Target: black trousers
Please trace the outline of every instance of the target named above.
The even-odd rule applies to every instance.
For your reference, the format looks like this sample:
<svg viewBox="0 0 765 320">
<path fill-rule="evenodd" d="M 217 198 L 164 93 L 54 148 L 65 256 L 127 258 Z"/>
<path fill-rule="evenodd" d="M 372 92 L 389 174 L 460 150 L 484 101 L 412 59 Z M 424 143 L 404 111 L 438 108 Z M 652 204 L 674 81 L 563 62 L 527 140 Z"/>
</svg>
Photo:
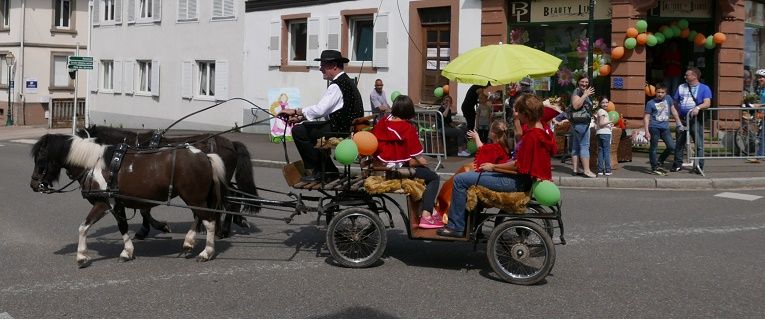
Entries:
<svg viewBox="0 0 765 320">
<path fill-rule="evenodd" d="M 475 122 L 476 114 L 475 105 L 464 104 L 460 107 L 466 120 L 467 128 L 468 131 L 476 129 L 475 128 Z"/>
<path fill-rule="evenodd" d="M 326 121 L 311 121 L 304 122 L 293 127 L 292 132 L 293 139 L 300 155 L 304 163 L 304 168 L 316 171 L 324 169 L 325 172 L 338 172 L 337 168 L 328 154 L 319 149 L 315 148 L 317 141 L 322 137 L 332 136 L 331 131 L 330 123 Z"/>
<path fill-rule="evenodd" d="M 421 206 L 422 210 L 425 210 L 432 213 L 437 195 L 438 195 L 440 178 L 437 173 L 426 167 L 415 167 L 415 172 L 414 176 L 421 179 L 425 180 L 426 188 L 422 197 L 422 202 Z"/>
</svg>

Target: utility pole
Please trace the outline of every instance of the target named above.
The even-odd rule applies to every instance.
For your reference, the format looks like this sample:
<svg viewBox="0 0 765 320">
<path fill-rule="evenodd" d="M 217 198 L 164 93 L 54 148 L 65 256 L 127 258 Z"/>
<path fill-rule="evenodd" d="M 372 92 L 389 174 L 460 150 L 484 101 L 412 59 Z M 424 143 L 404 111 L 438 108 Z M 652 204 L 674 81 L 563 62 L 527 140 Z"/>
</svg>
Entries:
<svg viewBox="0 0 765 320">
<path fill-rule="evenodd" d="M 8 67 L 8 114 L 6 120 L 6 126 L 12 126 L 14 123 L 13 115 L 12 96 L 13 83 L 12 70 L 14 63 L 15 58 L 12 52 L 8 52 L 5 56 L 5 60 Z"/>
<path fill-rule="evenodd" d="M 74 72 L 74 78 L 75 84 L 74 97 L 73 116 L 72 131 L 72 135 L 76 135 L 77 120 L 78 98 L 77 99 L 78 91 L 78 77 L 79 69 L 75 69 Z M 76 45 L 76 51 L 75 55 L 79 57 L 79 41 Z"/>
</svg>

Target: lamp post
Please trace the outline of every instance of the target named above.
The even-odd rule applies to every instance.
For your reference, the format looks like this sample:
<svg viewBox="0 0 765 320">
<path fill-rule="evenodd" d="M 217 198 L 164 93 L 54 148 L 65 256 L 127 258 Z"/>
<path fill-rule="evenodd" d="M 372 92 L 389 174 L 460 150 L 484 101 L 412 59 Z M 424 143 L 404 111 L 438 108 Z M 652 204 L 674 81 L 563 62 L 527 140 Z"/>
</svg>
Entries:
<svg viewBox="0 0 765 320">
<path fill-rule="evenodd" d="M 10 126 L 14 125 L 13 116 L 11 96 L 11 90 L 12 88 L 11 83 L 12 79 L 11 74 L 11 70 L 15 59 L 14 55 L 10 52 L 8 52 L 5 57 L 5 60 L 8 67 L 8 114 L 6 124 L 6 126 Z"/>
</svg>

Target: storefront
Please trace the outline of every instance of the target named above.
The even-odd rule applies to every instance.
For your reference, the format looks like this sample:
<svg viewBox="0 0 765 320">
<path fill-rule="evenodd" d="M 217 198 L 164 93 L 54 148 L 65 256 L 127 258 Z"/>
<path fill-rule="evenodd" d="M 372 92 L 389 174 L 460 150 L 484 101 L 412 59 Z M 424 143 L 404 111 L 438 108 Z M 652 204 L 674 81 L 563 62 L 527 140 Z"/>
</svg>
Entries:
<svg viewBox="0 0 765 320">
<path fill-rule="evenodd" d="M 745 20 L 744 41 L 744 90 L 751 91 L 753 83 L 754 73 L 757 69 L 765 68 L 765 50 L 762 49 L 765 44 L 765 3 L 757 1 L 746 0 L 745 3 L 745 10 L 746 16 Z"/>
</svg>

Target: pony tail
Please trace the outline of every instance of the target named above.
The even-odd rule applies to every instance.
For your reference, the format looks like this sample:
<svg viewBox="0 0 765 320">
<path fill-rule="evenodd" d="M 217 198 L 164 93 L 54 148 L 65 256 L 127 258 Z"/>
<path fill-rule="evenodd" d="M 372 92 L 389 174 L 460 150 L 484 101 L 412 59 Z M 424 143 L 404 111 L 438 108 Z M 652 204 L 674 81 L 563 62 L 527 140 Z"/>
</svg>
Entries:
<svg viewBox="0 0 765 320">
<path fill-rule="evenodd" d="M 491 128 L 491 132 L 493 132 L 497 140 L 493 142 L 500 145 L 505 151 L 509 155 L 511 150 L 510 146 L 509 137 L 509 125 L 504 119 L 498 119 L 492 122 Z"/>
</svg>

